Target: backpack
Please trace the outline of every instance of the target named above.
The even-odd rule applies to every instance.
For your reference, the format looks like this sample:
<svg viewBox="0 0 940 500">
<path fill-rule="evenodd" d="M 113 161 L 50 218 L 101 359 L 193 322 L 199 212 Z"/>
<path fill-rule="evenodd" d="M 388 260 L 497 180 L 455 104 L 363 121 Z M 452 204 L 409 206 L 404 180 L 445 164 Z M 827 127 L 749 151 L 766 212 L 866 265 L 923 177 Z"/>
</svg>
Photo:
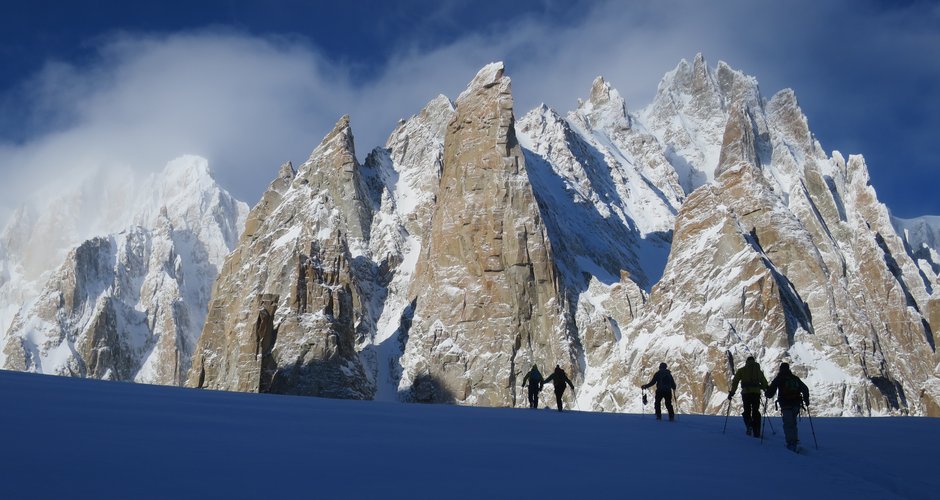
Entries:
<svg viewBox="0 0 940 500">
<path fill-rule="evenodd" d="M 754 364 L 745 366 L 742 373 L 741 384 L 742 389 L 749 389 L 761 387 L 760 381 L 761 371 L 760 366 L 756 363 L 752 363 Z"/>
<path fill-rule="evenodd" d="M 670 372 L 667 370 L 663 371 L 660 371 L 656 382 L 656 392 L 671 392 L 674 382 Z"/>
<path fill-rule="evenodd" d="M 797 402 L 802 401 L 802 394 L 800 381 L 797 377 L 790 375 L 781 380 L 779 385 L 780 401 Z"/>
</svg>

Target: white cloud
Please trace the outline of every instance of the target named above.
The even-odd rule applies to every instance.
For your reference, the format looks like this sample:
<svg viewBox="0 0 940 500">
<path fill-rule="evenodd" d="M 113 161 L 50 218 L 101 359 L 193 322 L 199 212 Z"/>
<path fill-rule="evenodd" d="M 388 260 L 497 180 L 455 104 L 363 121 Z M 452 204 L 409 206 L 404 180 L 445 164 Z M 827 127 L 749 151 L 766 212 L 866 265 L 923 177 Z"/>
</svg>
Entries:
<svg viewBox="0 0 940 500">
<path fill-rule="evenodd" d="M 115 36 L 102 49 L 101 59 L 89 71 L 58 65 L 51 66 L 36 79 L 41 92 L 34 93 L 37 108 L 68 124 L 19 146 L 9 146 L 0 151 L 3 171 L 16 174 L 16 185 L 29 187 L 95 169 L 128 166 L 148 171 L 160 169 L 167 161 L 183 153 L 198 153 L 213 159 L 213 165 L 228 183 L 239 187 L 239 178 L 265 180 L 273 175 L 279 161 L 297 153 L 297 145 L 317 140 L 311 132 L 324 128 L 322 116 L 336 114 L 346 87 L 341 76 L 311 51 L 295 48 L 289 41 L 258 39 L 238 35 L 207 32 L 160 37 Z M 240 185 L 241 196 L 258 195 L 249 187 Z"/>
<path fill-rule="evenodd" d="M 923 77 L 938 76 L 940 56 L 911 70 L 911 55 L 938 48 L 936 33 L 927 29 L 939 12 L 924 7 L 893 11 L 889 19 L 874 8 L 858 8 L 856 3 L 792 3 L 667 1 L 599 4 L 576 23 L 528 17 L 495 23 L 443 46 L 416 48 L 404 45 L 366 81 L 355 79 L 350 68 L 297 37 L 262 38 L 229 31 L 199 31 L 158 36 L 114 35 L 102 43 L 98 60 L 80 68 L 54 62 L 28 83 L 28 122 L 39 131 L 22 144 L 0 145 L 3 210 L 15 205 L 41 186 L 53 186 L 90 170 L 126 167 L 153 172 L 181 153 L 206 155 L 222 184 L 250 204 L 255 202 L 283 161 L 302 162 L 340 115 L 350 113 L 359 157 L 383 142 L 397 120 L 418 112 L 423 104 L 441 92 L 454 98 L 483 63 L 504 59 L 513 80 L 518 115 L 544 101 L 563 112 L 574 107 L 576 98 L 587 94 L 592 78 L 601 73 L 619 89 L 634 110 L 648 103 L 661 76 L 681 59 L 703 51 L 713 65 L 719 58 L 759 78 L 767 92 L 794 86 L 813 120 L 825 123 L 836 109 L 859 117 L 858 99 L 883 111 L 894 105 L 843 92 L 851 83 L 845 64 L 856 64 L 864 50 L 899 72 L 914 71 Z M 933 110 L 940 100 L 934 87 Z"/>
</svg>

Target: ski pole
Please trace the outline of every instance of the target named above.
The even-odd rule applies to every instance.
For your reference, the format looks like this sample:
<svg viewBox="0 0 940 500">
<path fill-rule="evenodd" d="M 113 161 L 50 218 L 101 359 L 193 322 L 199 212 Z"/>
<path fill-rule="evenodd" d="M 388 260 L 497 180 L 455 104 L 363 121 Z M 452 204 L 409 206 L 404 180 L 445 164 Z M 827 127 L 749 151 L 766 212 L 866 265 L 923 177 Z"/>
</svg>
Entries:
<svg viewBox="0 0 940 500">
<path fill-rule="evenodd" d="M 725 434 L 726 430 L 732 402 L 731 398 L 728 399 L 728 404 L 726 412 L 726 418 L 724 424 L 723 430 L 723 434 Z"/>
<path fill-rule="evenodd" d="M 772 423 L 772 418 L 768 417 L 766 417 L 766 422 L 769 423 L 773 435 L 776 435 L 776 433 Z M 766 415 L 767 401 L 765 397 L 765 404 L 764 408 L 765 412 L 765 417 Z"/>
<path fill-rule="evenodd" d="M 809 407 L 804 405 L 804 407 L 807 411 L 807 415 L 808 414 L 811 427 L 812 433 L 814 440 L 814 444 L 817 451 L 818 449 L 818 442 L 816 438 L 814 427 L 811 414 Z"/>
<path fill-rule="evenodd" d="M 675 420 L 678 421 L 679 407 L 679 403 L 676 389 L 672 389 L 672 394 L 674 401 L 674 410 Z"/>
</svg>

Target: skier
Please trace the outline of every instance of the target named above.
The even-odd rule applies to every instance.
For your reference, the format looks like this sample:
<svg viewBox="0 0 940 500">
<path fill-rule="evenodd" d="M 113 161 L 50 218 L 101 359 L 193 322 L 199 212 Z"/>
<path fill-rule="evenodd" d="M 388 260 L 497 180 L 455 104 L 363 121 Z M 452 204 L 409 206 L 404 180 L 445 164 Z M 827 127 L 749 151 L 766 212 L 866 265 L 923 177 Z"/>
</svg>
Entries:
<svg viewBox="0 0 940 500">
<path fill-rule="evenodd" d="M 733 378 L 731 388 L 727 399 L 732 400 L 740 381 L 742 389 L 742 400 L 744 408 L 743 416 L 747 435 L 757 437 L 761 437 L 761 415 L 760 410 L 761 392 L 768 388 L 767 381 L 759 365 L 753 356 L 749 356 L 744 367 L 737 370 Z"/>
<path fill-rule="evenodd" d="M 665 398 L 665 403 L 669 416 L 670 421 L 674 421 L 674 411 L 672 401 L 672 393 L 676 388 L 676 384 L 670 372 L 667 368 L 666 363 L 660 363 L 659 368 L 649 383 L 642 386 L 643 390 L 655 385 L 656 387 L 654 408 L 656 415 L 656 419 L 661 421 L 661 403 Z"/>
<path fill-rule="evenodd" d="M 574 390 L 573 385 L 566 373 L 559 365 L 556 365 L 554 372 L 545 379 L 544 383 L 553 382 L 558 411 L 562 412 L 562 396 L 566 389 L 566 384 Z"/>
<path fill-rule="evenodd" d="M 526 387 L 528 382 L 528 400 L 531 408 L 536 409 L 538 405 L 539 394 L 542 389 L 545 382 L 537 367 L 537 365 L 533 364 L 532 368 L 525 376 L 522 383 L 522 387 Z"/>
<path fill-rule="evenodd" d="M 765 393 L 767 398 L 772 397 L 779 390 L 779 395 L 776 402 L 781 412 L 787 448 L 793 451 L 798 451 L 798 441 L 797 419 L 802 405 L 809 407 L 809 392 L 807 386 L 795 375 L 790 370 L 789 363 L 781 363 L 778 374 L 770 384 Z"/>
</svg>

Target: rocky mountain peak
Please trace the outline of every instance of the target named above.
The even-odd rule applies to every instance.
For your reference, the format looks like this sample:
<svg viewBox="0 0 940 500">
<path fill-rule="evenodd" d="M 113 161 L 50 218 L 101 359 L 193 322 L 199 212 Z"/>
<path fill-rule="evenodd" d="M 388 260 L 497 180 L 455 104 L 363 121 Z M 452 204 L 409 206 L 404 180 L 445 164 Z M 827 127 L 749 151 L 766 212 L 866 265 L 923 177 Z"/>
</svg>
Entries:
<svg viewBox="0 0 940 500">
<path fill-rule="evenodd" d="M 714 73 L 716 82 L 726 108 L 730 108 L 737 104 L 742 104 L 753 110 L 761 110 L 764 104 L 756 78 L 733 68 L 723 61 L 719 61 Z"/>
<path fill-rule="evenodd" d="M 661 94 L 675 90 L 687 89 L 691 87 L 692 73 L 692 65 L 684 58 L 679 61 L 674 69 L 666 73 L 660 81 L 657 88 L 657 94 Z"/>
<path fill-rule="evenodd" d="M 373 390 L 355 350 L 356 328 L 366 314 L 359 293 L 360 280 L 353 268 L 354 257 L 367 254 L 371 215 L 347 117 L 343 117 L 319 144 L 295 176 L 291 164 L 282 165 L 262 199 L 252 210 L 249 227 L 228 259 L 216 283 L 207 318 L 193 356 L 193 369 L 186 383 L 191 386 L 258 392 L 271 392 L 361 398 L 371 397 Z"/>
<path fill-rule="evenodd" d="M 419 114 L 421 121 L 427 125 L 432 136 L 443 141 L 443 137 L 446 126 L 455 108 L 454 103 L 446 96 L 442 95 L 438 95 L 424 106 Z"/>
<path fill-rule="evenodd" d="M 347 149 L 352 147 L 352 135 L 349 114 L 340 117 L 331 130 L 321 141 L 321 142 L 311 155 L 312 156 L 318 152 L 321 148 L 332 146 L 334 141 L 343 148 Z"/>
<path fill-rule="evenodd" d="M 327 193 L 323 203 L 340 208 L 337 215 L 340 219 L 338 223 L 347 229 L 351 244 L 357 254 L 363 252 L 363 246 L 368 239 L 371 222 L 370 200 L 367 187 L 362 175 L 361 168 L 355 154 L 354 140 L 348 115 L 344 115 L 313 151 L 308 159 L 300 168 L 292 183 L 292 189 L 300 189 L 305 187 L 315 193 Z"/>
<path fill-rule="evenodd" d="M 691 69 L 691 93 L 696 94 L 712 90 L 713 78 L 702 53 L 697 53 L 693 61 Z"/>
<path fill-rule="evenodd" d="M 247 207 L 235 200 L 214 182 L 206 160 L 191 155 L 171 160 L 161 174 L 149 177 L 145 192 L 137 197 L 134 219 L 140 222 L 113 233 L 88 239 L 74 247 L 43 283 L 33 299 L 24 301 L 12 322 L 3 346 L 5 367 L 42 373 L 177 385 L 185 376 L 210 295 L 211 286 L 225 257 L 231 250 L 244 223 Z"/>
<path fill-rule="evenodd" d="M 583 116 L 591 128 L 613 131 L 621 131 L 628 130 L 631 126 L 631 120 L 628 114 L 625 102 L 616 89 L 612 88 L 610 84 L 606 82 L 602 76 L 598 76 L 593 82 L 588 101 L 579 100 L 579 105 L 577 113 Z"/>
<path fill-rule="evenodd" d="M 589 99 L 594 106 L 598 106 L 606 103 L 609 101 L 611 88 L 609 84 L 604 80 L 603 76 L 598 76 L 592 83 L 592 87 Z"/>
<path fill-rule="evenodd" d="M 316 172 L 322 164 L 332 164 L 340 168 L 344 171 L 352 171 L 356 166 L 354 141 L 348 115 L 343 115 L 336 123 L 330 132 L 324 137 L 320 143 L 313 151 L 308 159 L 299 169 L 305 176 L 307 172 Z"/>
<path fill-rule="evenodd" d="M 788 88 L 778 92 L 767 102 L 766 109 L 768 120 L 772 122 L 784 141 L 789 144 L 798 162 L 803 162 L 810 158 L 823 160 L 826 156 L 810 130 L 808 120 L 799 105 L 795 92 Z"/>
<path fill-rule="evenodd" d="M 409 244 L 419 244 L 427 225 L 439 187 L 445 131 L 454 114 L 454 104 L 447 96 L 439 95 L 426 104 L 419 113 L 399 123 L 388 137 L 384 148 L 375 148 L 366 160 L 369 177 L 366 181 L 374 209 L 379 212 L 376 216 L 371 238 L 372 250 L 375 255 L 399 254 L 407 244 L 405 240 L 407 236 L 415 237 Z"/>
<path fill-rule="evenodd" d="M 468 95 L 475 92 L 479 93 L 483 89 L 487 89 L 495 85 L 509 85 L 509 79 L 504 77 L 505 68 L 502 60 L 488 64 L 479 70 L 478 72 L 468 85 L 466 90 L 459 95 L 457 101 L 465 100 Z"/>
<path fill-rule="evenodd" d="M 758 83 L 756 79 L 733 68 L 723 61 L 719 61 L 714 70 L 710 69 L 702 53 L 697 53 L 691 64 L 684 59 L 671 71 L 667 73 L 659 83 L 656 97 L 651 106 L 656 107 L 657 101 L 674 100 L 679 109 L 700 119 L 707 119 L 710 113 L 719 115 L 734 102 L 743 101 L 753 108 L 760 108 L 762 104 Z M 678 98 L 686 95 L 685 99 Z"/>
<path fill-rule="evenodd" d="M 411 289 L 414 310 L 401 363 L 403 370 L 400 387 L 414 401 L 455 402 L 493 406 L 522 404 L 515 392 L 525 368 L 537 359 L 543 364 L 560 363 L 575 375 L 579 370 L 569 342 L 550 246 L 526 171 L 525 158 L 515 136 L 512 93 L 501 62 L 484 67 L 457 100 L 455 115 L 448 126 L 444 142 L 443 168 L 438 199 L 418 262 Z"/>
<path fill-rule="evenodd" d="M 542 128 L 547 125 L 558 124 L 565 127 L 568 126 L 563 117 L 559 115 L 557 111 L 543 103 L 531 110 L 516 122 L 518 128 L 525 130 L 530 130 L 537 127 Z"/>
<path fill-rule="evenodd" d="M 738 164 L 742 163 L 760 168 L 761 163 L 757 150 L 755 127 L 754 121 L 749 108 L 746 104 L 739 102 L 734 105 L 730 111 L 724 133 L 718 167 L 715 172 L 716 177 L 720 176 L 724 171 Z"/>
</svg>

